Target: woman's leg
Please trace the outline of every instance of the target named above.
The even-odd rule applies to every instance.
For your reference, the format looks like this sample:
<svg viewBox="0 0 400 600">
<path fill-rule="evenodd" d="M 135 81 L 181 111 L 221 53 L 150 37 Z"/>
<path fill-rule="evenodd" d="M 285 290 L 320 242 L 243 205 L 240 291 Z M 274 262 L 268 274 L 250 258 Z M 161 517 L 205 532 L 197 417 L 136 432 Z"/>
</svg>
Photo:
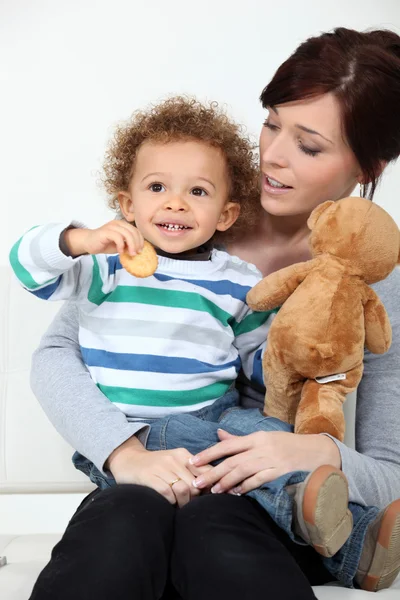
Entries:
<svg viewBox="0 0 400 600">
<path fill-rule="evenodd" d="M 291 542 L 286 534 L 279 529 L 269 516 L 255 501 L 248 498 L 222 494 L 201 496 L 195 499 L 176 513 L 174 547 L 172 552 L 171 579 L 183 600 L 199 600 L 256 598 L 288 600 L 309 600 L 316 599 L 310 586 L 325 583 L 332 579 L 322 565 L 320 556 L 310 547 L 297 545 Z"/>
<path fill-rule="evenodd" d="M 175 514 L 175 508 L 159 494 L 150 488 L 134 485 L 119 485 L 103 491 L 96 490 L 86 498 L 71 520 L 61 540 L 53 550 L 51 560 L 41 573 L 34 587 L 30 600 L 85 600 L 92 598 L 99 600 L 117 600 L 128 599 L 159 600 L 162 596 L 167 580 Z"/>
</svg>

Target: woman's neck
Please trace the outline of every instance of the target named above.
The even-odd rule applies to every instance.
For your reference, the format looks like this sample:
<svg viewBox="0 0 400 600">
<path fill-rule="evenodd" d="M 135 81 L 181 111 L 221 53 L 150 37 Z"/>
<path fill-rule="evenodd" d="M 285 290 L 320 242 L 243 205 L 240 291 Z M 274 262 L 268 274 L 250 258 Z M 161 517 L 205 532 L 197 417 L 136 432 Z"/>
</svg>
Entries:
<svg viewBox="0 0 400 600">
<path fill-rule="evenodd" d="M 261 237 L 266 240 L 267 246 L 271 245 L 276 246 L 297 245 L 302 242 L 307 241 L 310 232 L 307 225 L 307 216 L 302 215 L 290 216 L 286 217 L 270 215 L 264 211 L 257 223 L 256 230 L 257 237 Z"/>
<path fill-rule="evenodd" d="M 250 235 L 229 245 L 228 251 L 251 263 L 255 264 L 265 277 L 272 272 L 298 262 L 309 260 L 311 256 L 308 244 L 308 239 L 310 232 L 307 226 L 307 216 L 283 217 L 276 217 L 264 212 L 260 216 L 255 227 L 251 230 Z"/>
</svg>

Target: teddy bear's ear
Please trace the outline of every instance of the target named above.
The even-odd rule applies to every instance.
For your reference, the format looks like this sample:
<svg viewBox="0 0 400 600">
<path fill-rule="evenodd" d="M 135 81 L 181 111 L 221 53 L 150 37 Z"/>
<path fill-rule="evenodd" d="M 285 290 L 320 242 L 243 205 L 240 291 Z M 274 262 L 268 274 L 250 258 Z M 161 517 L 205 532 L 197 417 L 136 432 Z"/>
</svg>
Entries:
<svg viewBox="0 0 400 600">
<path fill-rule="evenodd" d="M 332 205 L 334 204 L 334 201 L 327 201 L 323 203 L 322 203 L 315 208 L 308 219 L 307 224 L 308 228 L 311 230 L 314 228 L 318 220 L 323 213 L 327 209 Z"/>
</svg>

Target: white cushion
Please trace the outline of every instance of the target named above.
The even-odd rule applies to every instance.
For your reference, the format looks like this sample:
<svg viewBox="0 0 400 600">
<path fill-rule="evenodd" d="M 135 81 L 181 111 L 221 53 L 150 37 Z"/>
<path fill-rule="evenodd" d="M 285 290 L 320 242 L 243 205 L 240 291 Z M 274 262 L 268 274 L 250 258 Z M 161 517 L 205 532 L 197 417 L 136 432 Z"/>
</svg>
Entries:
<svg viewBox="0 0 400 600">
<path fill-rule="evenodd" d="M 72 448 L 61 438 L 48 420 L 30 389 L 29 378 L 31 356 L 48 325 L 60 307 L 60 303 L 45 302 L 31 295 L 21 288 L 8 267 L 0 267 L 0 441 L 0 493 L 33 492 L 79 492 L 88 491 L 93 488 L 85 476 L 76 470 L 71 463 Z"/>
</svg>

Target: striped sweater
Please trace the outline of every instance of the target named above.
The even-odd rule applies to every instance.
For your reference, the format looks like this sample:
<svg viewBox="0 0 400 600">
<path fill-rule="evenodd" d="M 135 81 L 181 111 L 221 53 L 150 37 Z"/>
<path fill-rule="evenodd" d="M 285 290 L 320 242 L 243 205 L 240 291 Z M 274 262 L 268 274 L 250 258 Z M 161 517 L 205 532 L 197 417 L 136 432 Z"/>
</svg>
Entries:
<svg viewBox="0 0 400 600">
<path fill-rule="evenodd" d="M 79 340 L 83 359 L 95 383 L 104 394 L 129 417 L 144 418 L 160 417 L 172 413 L 194 411 L 212 403 L 228 391 L 242 368 L 249 379 L 262 384 L 261 358 L 272 316 L 271 312 L 253 313 L 245 302 L 246 294 L 262 277 L 254 266 L 219 250 L 213 250 L 209 261 L 190 261 L 159 257 L 159 265 L 155 275 L 144 279 L 135 278 L 121 267 L 118 255 L 85 255 L 74 259 L 63 254 L 59 246 L 60 236 L 67 224 L 50 224 L 32 228 L 10 250 L 10 263 L 22 286 L 37 297 L 48 300 L 74 299 L 79 307 Z"/>
</svg>

